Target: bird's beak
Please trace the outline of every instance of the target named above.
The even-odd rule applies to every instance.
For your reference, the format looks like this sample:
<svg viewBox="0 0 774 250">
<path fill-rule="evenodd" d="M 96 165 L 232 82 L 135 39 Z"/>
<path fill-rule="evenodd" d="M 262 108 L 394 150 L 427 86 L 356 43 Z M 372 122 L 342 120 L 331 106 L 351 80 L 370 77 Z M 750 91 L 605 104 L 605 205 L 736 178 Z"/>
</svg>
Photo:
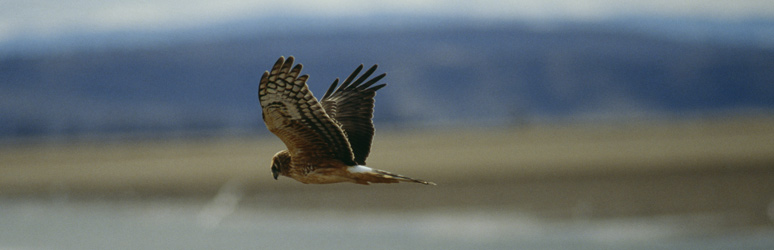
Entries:
<svg viewBox="0 0 774 250">
<path fill-rule="evenodd" d="M 279 172 L 273 172 L 273 176 L 275 180 L 277 180 L 279 175 Z"/>
</svg>

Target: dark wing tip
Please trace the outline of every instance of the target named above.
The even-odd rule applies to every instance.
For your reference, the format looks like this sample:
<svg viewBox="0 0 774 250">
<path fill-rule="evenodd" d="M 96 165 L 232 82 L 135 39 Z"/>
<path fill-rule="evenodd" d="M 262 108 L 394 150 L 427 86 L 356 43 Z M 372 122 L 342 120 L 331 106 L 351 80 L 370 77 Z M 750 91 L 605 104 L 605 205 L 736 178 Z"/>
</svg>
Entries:
<svg viewBox="0 0 774 250">
<path fill-rule="evenodd" d="M 338 85 L 339 79 L 340 78 L 336 78 L 332 84 L 330 86 L 324 95 L 322 99 L 325 99 L 332 95 L 335 90 L 337 85 Z"/>
<path fill-rule="evenodd" d="M 386 76 L 386 73 L 383 73 L 373 78 L 366 82 L 361 85 L 355 87 L 359 90 L 362 90 L 367 89 L 380 80 Z M 377 88 L 372 90 L 374 90 L 374 91 L 379 88 Z M 383 87 L 385 86 L 381 86 Z"/>
<path fill-rule="evenodd" d="M 352 81 L 360 72 L 363 69 L 364 65 L 362 64 L 360 64 L 345 80 L 341 85 L 339 88 L 340 89 L 344 89 L 348 87 L 352 82 Z"/>
<path fill-rule="evenodd" d="M 378 65 L 377 66 L 376 64 L 371 67 L 365 72 L 353 83 L 353 87 L 357 87 L 367 79 L 368 79 L 373 72 L 377 69 Z M 382 79 L 380 78 L 385 76 L 378 76 L 374 78 L 377 79 Z M 373 81 L 373 79 L 370 81 L 369 82 Z M 359 67 L 362 67 L 362 63 L 361 66 Z"/>
<path fill-rule="evenodd" d="M 381 84 L 374 86 L 368 89 L 375 92 L 376 91 L 388 85 L 386 83 L 382 83 L 384 84 Z"/>
</svg>

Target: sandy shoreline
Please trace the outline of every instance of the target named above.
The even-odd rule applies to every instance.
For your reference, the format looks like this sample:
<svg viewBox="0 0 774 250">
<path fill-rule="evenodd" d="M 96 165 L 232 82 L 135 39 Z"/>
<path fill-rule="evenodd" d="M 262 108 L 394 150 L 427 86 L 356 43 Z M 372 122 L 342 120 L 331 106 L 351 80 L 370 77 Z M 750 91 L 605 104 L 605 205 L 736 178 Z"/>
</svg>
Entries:
<svg viewBox="0 0 774 250">
<path fill-rule="evenodd" d="M 534 176 L 588 175 L 617 173 L 630 174 L 664 171 L 702 171 L 707 169 L 774 168 L 774 120 L 759 119 L 755 120 L 608 127 L 574 126 L 532 127 L 486 131 L 442 131 L 386 132 L 378 133 L 368 162 L 369 166 L 442 183 L 474 183 Z M 39 192 L 59 186 L 78 190 L 82 189 L 109 190 L 125 187 L 136 188 L 155 186 L 159 189 L 190 186 L 197 186 L 192 192 L 213 191 L 230 179 L 240 179 L 258 186 L 288 185 L 289 180 L 275 181 L 270 178 L 269 163 L 271 156 L 283 147 L 280 141 L 272 136 L 265 137 L 184 139 L 164 141 L 130 141 L 122 143 L 85 142 L 70 144 L 31 144 L 0 147 L 0 160 L 3 164 L 0 174 L 0 194 Z"/>
<path fill-rule="evenodd" d="M 550 217 L 578 217 L 632 216 L 680 213 L 735 213 L 742 224 L 770 224 L 769 212 L 774 194 L 774 126 L 774 119 L 753 119 L 715 122 L 611 126 L 569 126 L 527 127 L 486 131 L 444 131 L 378 132 L 369 162 L 370 166 L 437 182 L 437 187 L 410 184 L 361 186 L 352 184 L 304 185 L 288 179 L 273 180 L 269 170 L 269 159 L 282 145 L 275 137 L 229 138 L 214 138 L 162 141 L 135 141 L 119 143 L 30 144 L 0 148 L 0 197 L 71 197 L 109 199 L 167 197 L 171 196 L 212 197 L 228 183 L 236 183 L 244 205 L 251 206 L 305 209 L 311 207 L 338 209 L 349 206 L 353 209 L 425 210 L 447 207 L 468 208 L 485 207 L 524 211 Z M 353 200 L 361 201 L 356 204 L 344 205 Z"/>
</svg>

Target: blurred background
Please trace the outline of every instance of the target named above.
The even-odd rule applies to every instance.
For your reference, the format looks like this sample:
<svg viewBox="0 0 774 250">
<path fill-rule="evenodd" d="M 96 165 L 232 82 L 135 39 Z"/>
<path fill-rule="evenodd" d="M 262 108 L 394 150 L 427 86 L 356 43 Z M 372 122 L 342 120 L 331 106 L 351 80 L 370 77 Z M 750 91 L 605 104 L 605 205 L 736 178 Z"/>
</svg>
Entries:
<svg viewBox="0 0 774 250">
<path fill-rule="evenodd" d="M 330 249 L 603 249 L 771 249 L 774 245 L 774 6 L 770 1 L 613 1 L 607 0 L 551 1 L 307 1 L 178 0 L 132 1 L 114 0 L 8 1 L 0 3 L 0 249 L 245 249 L 249 248 Z M 355 184 L 305 185 L 284 177 L 273 181 L 269 170 L 271 155 L 285 147 L 263 124 L 257 99 L 258 78 L 281 56 L 294 56 L 309 76 L 310 89 L 320 98 L 334 78 L 345 78 L 360 64 L 378 64 L 388 86 L 378 92 L 375 111 L 376 134 L 369 166 L 439 183 L 437 187 L 409 184 L 360 186 Z"/>
</svg>

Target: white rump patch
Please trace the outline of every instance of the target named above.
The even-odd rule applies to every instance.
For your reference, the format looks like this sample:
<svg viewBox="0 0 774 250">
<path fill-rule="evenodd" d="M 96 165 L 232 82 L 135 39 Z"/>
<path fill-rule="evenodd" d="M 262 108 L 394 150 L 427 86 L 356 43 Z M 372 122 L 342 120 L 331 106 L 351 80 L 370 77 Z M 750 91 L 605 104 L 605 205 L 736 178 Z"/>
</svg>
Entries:
<svg viewBox="0 0 774 250">
<path fill-rule="evenodd" d="M 351 166 L 346 169 L 351 173 L 358 173 L 373 172 L 373 169 L 370 168 L 362 165 L 354 165 L 356 166 Z"/>
</svg>

